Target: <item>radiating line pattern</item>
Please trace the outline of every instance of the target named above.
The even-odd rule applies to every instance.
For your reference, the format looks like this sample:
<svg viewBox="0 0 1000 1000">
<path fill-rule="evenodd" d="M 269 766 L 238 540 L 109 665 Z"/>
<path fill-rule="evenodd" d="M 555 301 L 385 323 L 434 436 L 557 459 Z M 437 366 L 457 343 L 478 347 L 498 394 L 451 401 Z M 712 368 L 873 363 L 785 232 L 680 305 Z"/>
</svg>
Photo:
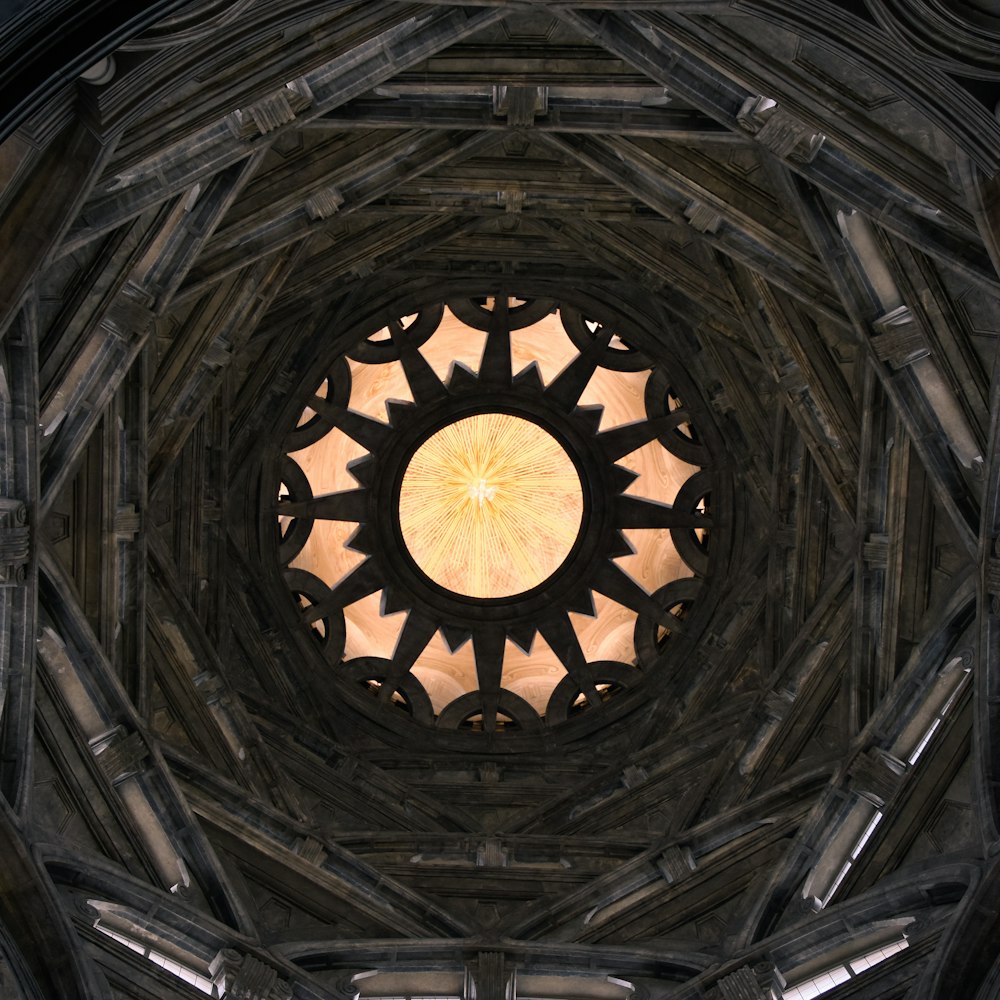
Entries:
<svg viewBox="0 0 1000 1000">
<path fill-rule="evenodd" d="M 564 562 L 579 534 L 583 508 L 581 483 L 573 462 L 558 442 L 539 425 L 511 414 L 487 412 L 460 419 L 436 432 L 416 450 L 404 474 L 399 499 L 399 525 L 410 556 L 428 577 L 455 593 L 476 598 L 503 598 L 528 591 L 546 580 Z"/>
</svg>

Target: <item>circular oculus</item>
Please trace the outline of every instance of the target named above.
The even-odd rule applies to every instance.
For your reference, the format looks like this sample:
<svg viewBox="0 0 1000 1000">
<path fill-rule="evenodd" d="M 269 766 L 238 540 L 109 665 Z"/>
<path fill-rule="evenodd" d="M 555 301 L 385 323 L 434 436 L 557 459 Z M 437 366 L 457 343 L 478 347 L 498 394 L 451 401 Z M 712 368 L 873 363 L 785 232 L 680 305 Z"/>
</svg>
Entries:
<svg viewBox="0 0 1000 1000">
<path fill-rule="evenodd" d="M 508 413 L 484 412 L 459 419 L 436 431 L 415 450 L 406 467 L 399 490 L 398 521 L 406 548 L 419 569 L 439 586 L 465 597 L 492 599 L 511 597 L 536 588 L 556 572 L 569 555 L 579 535 L 583 514 L 583 492 L 576 466 L 559 442 L 537 423 Z"/>
</svg>

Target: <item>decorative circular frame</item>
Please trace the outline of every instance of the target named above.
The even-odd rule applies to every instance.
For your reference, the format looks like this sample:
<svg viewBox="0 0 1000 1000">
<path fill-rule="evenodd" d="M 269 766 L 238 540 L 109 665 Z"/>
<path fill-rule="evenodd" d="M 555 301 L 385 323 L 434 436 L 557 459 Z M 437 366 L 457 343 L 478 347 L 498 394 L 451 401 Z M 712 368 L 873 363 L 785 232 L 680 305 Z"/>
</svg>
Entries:
<svg viewBox="0 0 1000 1000">
<path fill-rule="evenodd" d="M 306 402 L 306 412 L 286 439 L 273 515 L 279 519 L 279 561 L 286 567 L 301 549 L 316 519 L 347 520 L 359 525 L 347 544 L 366 558 L 331 587 L 304 570 L 284 570 L 302 625 L 308 627 L 339 680 L 365 688 L 382 705 L 398 706 L 415 720 L 444 729 L 533 732 L 591 711 L 641 683 L 643 673 L 662 662 L 670 636 L 683 636 L 687 615 L 701 592 L 710 563 L 708 541 L 713 529 L 710 474 L 698 471 L 681 489 L 672 505 L 624 493 L 637 476 L 617 461 L 654 440 L 688 464 L 707 465 L 709 453 L 666 375 L 623 339 L 608 325 L 589 320 L 578 310 L 561 306 L 562 322 L 579 354 L 556 378 L 545 384 L 535 363 L 515 374 L 512 369 L 510 331 L 556 309 L 548 300 L 521 300 L 514 317 L 503 298 L 448 302 L 458 318 L 472 317 L 488 333 L 478 373 L 456 361 L 447 380 L 441 380 L 419 350 L 442 321 L 443 305 L 430 306 L 400 321 L 391 321 L 344 352 L 347 357 L 370 364 L 399 361 L 414 402 L 387 401 L 388 424 L 349 409 L 351 373 L 342 355 Z M 509 598 L 474 598 L 449 591 L 426 576 L 409 556 L 398 521 L 399 487 L 411 456 L 437 430 L 466 416 L 489 412 L 508 413 L 538 424 L 565 448 L 580 476 L 585 509 L 577 541 L 560 567 L 537 587 Z M 410 671 L 438 630 L 452 651 L 472 639 L 478 688 L 446 705 L 436 718 L 419 680 Z M 570 613 L 592 614 L 595 590 L 636 613 L 634 662 L 588 661 L 572 625 Z M 695 574 L 649 594 L 613 561 L 633 551 L 621 529 L 669 527 L 674 546 Z M 502 686 L 504 647 L 508 639 L 528 653 L 536 634 L 542 635 L 567 672 L 552 692 L 543 719 L 527 702 Z M 305 477 L 287 454 L 312 443 L 335 428 L 360 444 L 367 454 L 347 466 L 359 487 L 315 498 Z M 598 366 L 624 372 L 654 368 L 645 388 L 646 419 L 600 431 L 601 407 L 579 405 L 581 395 Z M 407 612 L 392 658 L 364 656 L 344 661 L 344 607 L 381 590 L 381 613 Z"/>
</svg>

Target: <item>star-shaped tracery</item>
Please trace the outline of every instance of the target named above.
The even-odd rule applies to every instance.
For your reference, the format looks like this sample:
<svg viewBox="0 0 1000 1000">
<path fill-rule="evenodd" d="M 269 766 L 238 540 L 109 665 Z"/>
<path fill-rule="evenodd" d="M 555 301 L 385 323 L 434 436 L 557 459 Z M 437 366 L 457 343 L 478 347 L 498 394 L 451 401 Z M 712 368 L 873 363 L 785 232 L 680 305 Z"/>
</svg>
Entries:
<svg viewBox="0 0 1000 1000">
<path fill-rule="evenodd" d="M 302 570 L 288 569 L 285 577 L 300 603 L 302 621 L 311 627 L 343 675 L 365 682 L 383 704 L 401 704 L 426 721 L 434 715 L 413 670 L 437 633 L 453 652 L 471 640 L 477 686 L 442 708 L 436 724 L 493 730 L 514 723 L 524 729 L 541 724 L 537 714 L 503 684 L 507 640 L 527 653 L 540 634 L 566 673 L 551 695 L 545 714 L 550 722 L 601 704 L 616 691 L 633 685 L 643 665 L 660 657 L 666 636 L 682 634 L 700 583 L 684 578 L 650 593 L 616 562 L 634 552 L 623 531 L 666 528 L 691 568 L 704 571 L 712 522 L 709 485 L 703 472 L 690 476 L 671 505 L 628 492 L 637 475 L 619 462 L 654 441 L 683 451 L 691 465 L 704 454 L 682 402 L 658 370 L 646 381 L 645 417 L 602 430 L 602 407 L 580 403 L 598 366 L 627 371 L 650 365 L 611 328 L 563 307 L 563 324 L 578 352 L 547 382 L 536 362 L 514 371 L 511 348 L 512 312 L 503 298 L 490 309 L 474 303 L 464 311 L 487 327 L 478 371 L 457 359 L 443 378 L 421 352 L 441 318 L 441 307 L 390 324 L 351 353 L 366 363 L 394 362 L 401 366 L 412 401 L 386 400 L 387 423 L 350 406 L 350 376 L 342 359 L 308 402 L 289 451 L 334 430 L 351 438 L 364 452 L 348 465 L 357 487 L 313 496 L 310 483 L 291 459 L 286 459 L 277 506 L 282 562 L 291 564 L 313 525 L 324 520 L 357 524 L 346 545 L 363 558 L 329 587 Z M 391 656 L 344 658 L 344 609 L 380 591 L 382 615 L 406 614 Z M 594 614 L 594 593 L 638 615 L 630 658 L 592 659 L 581 643 L 575 616 Z"/>
</svg>

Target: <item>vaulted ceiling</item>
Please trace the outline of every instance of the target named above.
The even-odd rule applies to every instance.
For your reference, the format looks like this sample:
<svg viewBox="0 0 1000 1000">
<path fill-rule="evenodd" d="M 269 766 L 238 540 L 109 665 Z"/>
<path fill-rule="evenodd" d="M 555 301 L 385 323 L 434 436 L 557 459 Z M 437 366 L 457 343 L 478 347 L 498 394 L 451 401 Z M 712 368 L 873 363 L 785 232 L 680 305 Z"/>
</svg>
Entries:
<svg viewBox="0 0 1000 1000">
<path fill-rule="evenodd" d="M 1000 17 L 987 1 L 947 6 L 939 0 L 476 0 L 194 0 L 133 5 L 53 1 L 10 11 L 2 25 L 4 142 L 0 149 L 0 556 L 0 841 L 0 993 L 14 997 L 198 997 L 214 987 L 232 997 L 370 997 L 799 998 L 821 972 L 848 969 L 830 997 L 1000 998 L 998 965 L 1000 504 L 994 364 L 999 324 Z M 577 310 L 615 328 L 679 394 L 713 457 L 711 559 L 698 569 L 701 604 L 633 695 L 529 733 L 447 731 L 339 679 L 303 624 L 282 578 L 273 524 L 283 442 L 321 381 L 375 329 L 444 302 L 468 313 L 502 300 Z M 655 647 L 656 623 L 643 603 L 638 627 Z"/>
</svg>

